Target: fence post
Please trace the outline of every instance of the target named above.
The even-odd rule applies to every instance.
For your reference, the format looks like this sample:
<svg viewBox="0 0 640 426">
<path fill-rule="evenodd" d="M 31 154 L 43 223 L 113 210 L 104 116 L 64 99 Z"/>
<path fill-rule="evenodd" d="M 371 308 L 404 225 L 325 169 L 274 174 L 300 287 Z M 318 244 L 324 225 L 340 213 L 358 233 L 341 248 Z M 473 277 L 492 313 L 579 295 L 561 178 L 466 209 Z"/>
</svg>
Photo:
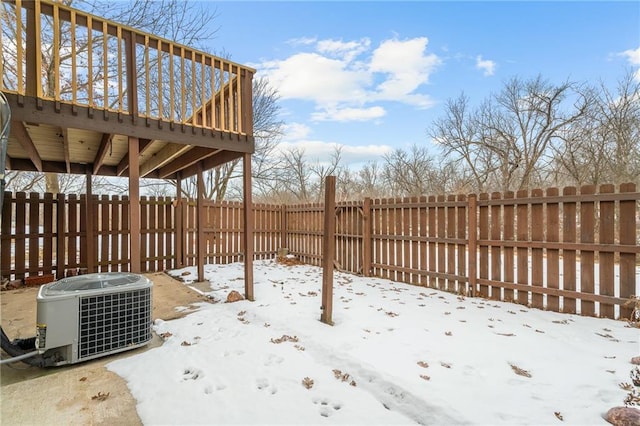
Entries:
<svg viewBox="0 0 640 426">
<path fill-rule="evenodd" d="M 631 246 L 637 244 L 636 239 L 636 200 L 620 201 L 620 218 L 619 222 L 620 230 L 620 244 Z M 629 298 L 633 295 L 640 296 L 635 292 L 636 286 L 636 253 L 625 252 L 620 254 L 620 298 Z M 619 193 L 635 192 L 636 188 L 635 183 L 625 183 L 620 185 Z M 622 306 L 620 309 L 620 318 L 629 318 L 632 313 L 633 306 Z"/>
<path fill-rule="evenodd" d="M 362 245 L 362 254 L 363 258 L 362 267 L 362 273 L 364 277 L 368 277 L 371 275 L 372 241 L 372 232 L 371 209 L 371 199 L 368 197 L 363 200 L 362 215 L 363 224 Z"/>
<path fill-rule="evenodd" d="M 326 324 L 333 325 L 332 316 L 333 288 L 333 277 L 335 250 L 335 176 L 327 176 L 325 183 L 324 225 L 323 248 L 323 253 L 322 257 L 323 269 L 322 304 L 322 308 L 321 321 Z"/>
<path fill-rule="evenodd" d="M 477 290 L 477 221 L 477 199 L 475 194 L 470 194 L 468 198 L 468 271 L 469 289 L 471 293 L 471 296 L 474 296 Z"/>
</svg>

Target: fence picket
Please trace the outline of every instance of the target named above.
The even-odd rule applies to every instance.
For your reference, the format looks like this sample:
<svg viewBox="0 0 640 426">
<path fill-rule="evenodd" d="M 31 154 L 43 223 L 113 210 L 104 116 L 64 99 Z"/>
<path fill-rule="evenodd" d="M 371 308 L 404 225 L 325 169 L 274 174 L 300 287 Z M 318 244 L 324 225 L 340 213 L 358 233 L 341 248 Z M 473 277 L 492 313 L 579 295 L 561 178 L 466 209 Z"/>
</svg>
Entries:
<svg viewBox="0 0 640 426">
<path fill-rule="evenodd" d="M 456 238 L 459 242 L 457 246 L 457 286 L 456 291 L 464 295 L 468 295 L 468 281 L 460 277 L 468 277 L 467 266 L 467 245 L 461 242 L 467 239 L 467 220 L 466 197 L 465 195 L 458 195 L 457 197 L 458 205 L 456 209 L 457 217 L 457 223 Z"/>
<path fill-rule="evenodd" d="M 563 219 L 562 224 L 563 242 L 569 244 L 575 243 L 577 240 L 576 203 L 572 201 L 565 201 L 563 204 Z M 563 266 L 563 290 L 576 291 L 576 269 L 577 265 L 576 250 L 569 247 L 563 248 L 562 252 Z M 577 309 L 577 300 L 571 296 L 564 296 L 562 299 L 563 306 L 562 311 L 568 313 L 576 313 Z M 569 198 L 577 194 L 576 187 L 567 187 L 563 189 L 563 196 Z"/>
<path fill-rule="evenodd" d="M 43 216 L 41 219 L 43 223 L 43 228 L 44 234 L 42 240 L 42 245 L 43 249 L 41 261 L 42 261 L 42 270 L 43 274 L 52 274 L 53 270 L 53 238 L 54 234 L 53 227 L 53 206 L 54 202 L 52 193 L 45 193 L 43 201 Z"/>
<path fill-rule="evenodd" d="M 546 242 L 555 243 L 559 241 L 559 204 L 556 202 L 546 204 Z M 547 287 L 551 289 L 559 289 L 559 250 L 554 248 L 549 248 L 546 250 L 547 270 Z M 547 309 L 558 312 L 560 308 L 558 295 L 549 294 L 547 297 Z M 549 188 L 546 192 L 546 197 L 557 197 L 559 193 L 558 188 Z"/>
<path fill-rule="evenodd" d="M 429 260 L 428 265 L 428 286 L 435 289 L 437 285 L 437 280 L 436 276 L 437 272 L 436 253 L 436 240 L 437 236 L 436 231 L 436 209 L 435 204 L 436 200 L 435 196 L 429 196 L 427 201 L 428 209 L 427 208 L 428 216 L 428 256 Z"/>
<path fill-rule="evenodd" d="M 521 190 L 516 192 L 516 197 L 520 200 L 516 207 L 517 220 L 516 224 L 517 228 L 517 239 L 518 243 L 528 241 L 529 237 L 529 230 L 528 209 L 529 205 L 523 199 L 528 197 L 528 190 Z M 517 283 L 524 286 L 529 286 L 529 277 L 528 273 L 529 267 L 529 248 L 518 245 L 516 252 L 517 258 Z M 522 289 L 517 289 L 517 303 L 525 305 L 529 304 L 529 292 Z"/>
<path fill-rule="evenodd" d="M 504 193 L 503 199 L 506 201 L 503 208 L 503 240 L 510 243 L 515 241 L 514 211 L 514 206 L 513 202 L 514 194 L 511 190 Z M 506 246 L 503 251 L 503 280 L 507 283 L 514 283 L 514 265 L 514 248 L 511 246 Z M 503 288 L 503 300 L 514 302 L 514 290 L 511 288 Z"/>
<path fill-rule="evenodd" d="M 531 193 L 531 240 L 535 242 L 542 242 L 544 238 L 544 222 L 542 198 L 544 192 L 540 189 L 534 189 Z M 543 287 L 543 272 L 544 268 L 543 261 L 543 247 L 532 247 L 531 252 L 531 285 L 535 287 Z M 531 306 L 540 309 L 544 308 L 544 296 L 542 293 L 532 292 L 531 301 Z"/>
<path fill-rule="evenodd" d="M 595 258 L 595 254 L 593 250 L 580 249 L 580 293 L 595 294 L 595 279 L 594 274 Z M 580 201 L 580 242 L 589 244 L 594 242 L 595 213 L 595 206 L 593 201 Z M 595 304 L 593 301 L 581 299 L 580 312 L 582 315 L 591 316 L 595 316 Z M 590 195 L 595 193 L 596 187 L 592 185 L 587 185 L 580 188 L 581 195 Z"/>
<path fill-rule="evenodd" d="M 489 195 L 486 193 L 481 193 L 478 198 L 479 202 L 479 219 L 478 223 L 479 231 L 479 239 L 484 242 L 479 243 L 479 278 L 485 280 L 489 278 L 489 273 L 488 269 L 489 261 L 489 248 L 486 241 L 489 235 L 489 207 L 482 202 L 489 199 Z M 489 287 L 485 284 L 480 283 L 478 295 L 484 298 L 489 298 Z"/>
<path fill-rule="evenodd" d="M 446 228 L 447 248 L 447 281 L 446 279 L 447 290 L 451 292 L 458 292 L 457 282 L 455 278 L 456 274 L 456 246 L 453 241 L 456 237 L 456 209 L 455 204 L 456 198 L 455 194 L 447 196 L 447 202 L 451 204 L 446 207 Z"/>
<path fill-rule="evenodd" d="M 615 239 L 615 221 L 614 217 L 615 211 L 615 201 L 600 201 L 599 228 L 598 232 L 600 244 L 613 244 Z M 603 295 L 614 296 L 614 252 L 598 252 L 599 278 L 599 294 Z M 599 308 L 599 317 L 614 318 L 614 304 L 600 303 Z M 602 185 L 599 190 L 600 194 L 609 193 L 614 193 L 615 189 L 614 185 Z"/>
<path fill-rule="evenodd" d="M 620 201 L 620 213 L 619 224 L 620 230 L 619 234 L 620 244 L 629 246 L 638 245 L 637 236 L 637 211 L 638 199 Z M 620 253 L 620 298 L 628 298 L 634 295 L 640 299 L 640 295 L 636 291 L 636 271 L 637 253 Z M 636 192 L 636 186 L 632 183 L 625 183 L 620 186 L 620 193 Z M 620 310 L 620 317 L 629 319 L 632 314 L 632 306 L 622 306 Z"/>
<path fill-rule="evenodd" d="M 502 206 L 499 204 L 493 204 L 490 211 L 491 217 L 491 228 L 490 233 L 492 241 L 498 241 L 501 239 L 502 227 L 502 214 L 501 210 Z M 500 246 L 493 244 L 491 247 L 491 281 L 502 281 L 502 258 L 501 260 L 502 251 Z M 489 289 L 490 296 L 492 300 L 500 300 L 502 296 L 500 287 L 494 286 L 490 286 Z M 502 198 L 502 194 L 498 192 L 491 193 L 491 200 L 499 200 Z"/>
</svg>

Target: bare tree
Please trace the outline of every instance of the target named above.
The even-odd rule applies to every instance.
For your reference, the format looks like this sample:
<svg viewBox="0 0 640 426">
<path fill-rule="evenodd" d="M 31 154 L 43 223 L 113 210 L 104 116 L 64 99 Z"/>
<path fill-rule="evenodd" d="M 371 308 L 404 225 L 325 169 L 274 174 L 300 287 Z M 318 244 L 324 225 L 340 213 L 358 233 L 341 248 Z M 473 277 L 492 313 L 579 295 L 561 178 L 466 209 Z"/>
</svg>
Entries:
<svg viewBox="0 0 640 426">
<path fill-rule="evenodd" d="M 561 144 L 556 148 L 555 163 L 558 179 L 562 182 L 576 185 L 609 183 L 640 182 L 640 83 L 634 79 L 633 73 L 629 71 L 619 81 L 614 91 L 610 90 L 603 82 L 596 86 L 585 88 L 590 100 L 587 114 L 578 122 L 564 133 Z"/>
<path fill-rule="evenodd" d="M 385 185 L 389 190 L 391 196 L 401 196 L 405 197 L 412 196 L 419 196 L 433 193 L 434 189 L 439 186 L 435 183 L 439 181 L 438 170 L 434 157 L 430 154 L 425 146 L 420 146 L 414 145 L 407 151 L 398 148 L 390 154 L 384 156 L 384 163 L 382 171 L 382 177 Z"/>
<path fill-rule="evenodd" d="M 566 82 L 555 86 L 539 76 L 525 81 L 516 77 L 506 82 L 501 92 L 484 101 L 474 112 L 468 112 L 468 99 L 463 95 L 457 100 L 448 102 L 444 117 L 436 121 L 430 131 L 431 135 L 442 147 L 445 158 L 463 164 L 475 181 L 476 190 L 484 191 L 490 188 L 505 190 L 517 190 L 539 185 L 548 179 L 553 145 L 559 143 L 562 133 L 587 113 L 588 100 L 574 83 Z"/>
</svg>

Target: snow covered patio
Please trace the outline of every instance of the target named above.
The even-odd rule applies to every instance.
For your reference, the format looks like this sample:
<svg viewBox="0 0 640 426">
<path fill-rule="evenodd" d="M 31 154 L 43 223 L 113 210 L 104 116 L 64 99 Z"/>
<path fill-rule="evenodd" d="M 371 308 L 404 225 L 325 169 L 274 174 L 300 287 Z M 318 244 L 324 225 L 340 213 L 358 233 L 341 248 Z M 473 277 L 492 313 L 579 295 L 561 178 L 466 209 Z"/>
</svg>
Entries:
<svg viewBox="0 0 640 426">
<path fill-rule="evenodd" d="M 618 384 L 630 382 L 631 358 L 640 354 L 638 328 L 631 328 L 626 322 L 541 311 L 519 305 L 458 296 L 445 292 L 378 279 L 335 273 L 333 327 L 320 323 L 321 268 L 303 265 L 285 266 L 272 261 L 256 261 L 255 266 L 255 302 L 223 303 L 230 290 L 243 290 L 243 264 L 207 265 L 204 272 L 211 285 L 210 295 L 221 303 L 203 303 L 199 311 L 174 321 L 157 321 L 153 329 L 166 340 L 163 346 L 108 364 L 108 368 L 127 380 L 143 424 L 561 424 L 604 424 L 603 415 L 612 407 L 622 405 L 627 393 Z M 196 277 L 195 268 L 171 271 L 174 276 L 190 271 L 184 278 Z"/>
</svg>

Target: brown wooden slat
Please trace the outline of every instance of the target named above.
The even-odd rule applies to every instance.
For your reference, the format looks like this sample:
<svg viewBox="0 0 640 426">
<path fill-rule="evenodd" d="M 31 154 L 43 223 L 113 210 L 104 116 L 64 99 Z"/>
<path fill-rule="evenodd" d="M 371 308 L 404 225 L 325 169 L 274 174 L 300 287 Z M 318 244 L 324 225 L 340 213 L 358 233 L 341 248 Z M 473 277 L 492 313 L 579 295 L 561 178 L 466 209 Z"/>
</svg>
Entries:
<svg viewBox="0 0 640 426">
<path fill-rule="evenodd" d="M 546 240 L 549 242 L 555 242 L 559 241 L 559 203 L 547 203 L 546 208 Z M 551 289 L 559 289 L 559 249 L 546 249 L 547 275 L 547 287 Z M 556 312 L 560 311 L 559 297 L 552 294 L 547 294 L 547 309 Z M 546 190 L 546 196 L 555 198 L 559 192 L 557 188 L 550 188 Z"/>
<path fill-rule="evenodd" d="M 529 191 L 523 190 L 517 191 L 517 197 L 522 201 L 516 206 L 517 222 L 517 228 L 516 232 L 518 241 L 528 241 L 529 235 L 528 204 L 524 202 L 523 198 L 527 197 Z M 529 252 L 527 248 L 523 247 L 517 247 L 517 281 L 524 284 L 529 284 L 528 278 L 529 262 Z M 529 301 L 529 293 L 523 289 L 518 289 L 517 294 L 517 303 L 521 304 L 528 305 Z"/>
<path fill-rule="evenodd" d="M 598 239 L 600 243 L 609 244 L 613 244 L 615 239 L 615 202 L 611 201 L 601 201 L 599 207 L 599 226 Z M 614 253 L 598 252 L 599 268 L 599 294 L 611 296 L 615 296 L 614 281 Z M 600 303 L 599 308 L 599 316 L 613 319 L 615 315 L 614 306 L 611 304 Z M 612 193 L 616 191 L 614 185 L 602 185 L 599 189 L 599 193 Z"/>
<path fill-rule="evenodd" d="M 481 203 L 489 198 L 489 195 L 485 193 L 481 193 L 478 198 L 479 222 L 478 221 L 479 231 L 479 240 L 487 239 L 489 234 L 489 210 L 488 206 Z M 479 261 L 479 273 L 478 277 L 485 280 L 489 278 L 489 272 L 488 268 L 489 262 L 489 250 L 487 246 L 479 243 L 479 252 L 480 256 Z M 489 288 L 486 286 L 481 284 L 479 287 L 478 297 L 489 298 Z"/>
<path fill-rule="evenodd" d="M 421 196 L 417 207 L 419 218 L 419 234 L 418 232 L 419 239 L 417 239 L 420 250 L 420 260 L 418 270 L 428 270 L 428 247 L 426 239 L 428 231 L 427 226 L 427 217 L 428 215 L 426 206 L 427 200 L 426 196 Z M 420 286 L 428 286 L 427 276 L 423 274 L 419 274 L 420 278 Z"/>
<path fill-rule="evenodd" d="M 51 274 L 53 271 L 53 237 L 53 194 L 45 192 L 43 200 L 43 219 L 42 217 L 44 235 L 42 247 L 43 251 L 42 256 L 42 274 Z"/>
<path fill-rule="evenodd" d="M 122 196 L 122 202 L 121 221 L 122 223 L 121 228 L 124 232 L 121 239 L 121 248 L 120 252 L 121 256 L 120 259 L 123 260 L 129 259 L 129 253 L 131 245 L 131 240 L 132 236 L 130 231 L 131 205 L 127 196 Z M 129 271 L 131 270 L 129 262 L 125 261 L 122 265 L 122 271 Z"/>
<path fill-rule="evenodd" d="M 111 242 L 109 236 L 111 219 L 109 214 L 110 208 L 108 195 L 102 195 L 100 205 L 101 209 L 100 213 L 101 215 L 99 235 L 100 237 L 100 253 L 98 257 L 100 266 L 99 269 L 100 272 L 107 272 L 110 270 L 109 265 L 113 259 L 110 250 L 110 246 Z"/>
<path fill-rule="evenodd" d="M 110 227 L 111 234 L 110 239 L 110 247 L 111 253 L 110 257 L 112 264 L 111 271 L 122 271 L 121 266 L 122 259 L 120 249 L 119 238 L 123 238 L 123 232 L 121 228 L 121 203 L 117 195 L 112 195 L 110 201 L 111 218 Z"/>
<path fill-rule="evenodd" d="M 440 241 L 437 245 L 437 255 L 438 259 L 437 268 L 437 273 L 446 273 L 446 243 L 442 242 L 442 239 L 446 238 L 445 229 L 446 231 L 445 212 L 445 206 L 439 206 L 437 209 L 437 234 Z M 442 290 L 448 290 L 445 279 L 438 278 L 438 288 Z M 437 198 L 437 203 L 444 203 L 445 197 L 440 194 Z"/>
<path fill-rule="evenodd" d="M 576 217 L 577 210 L 574 202 L 563 203 L 562 231 L 564 243 L 573 243 L 577 240 Z M 576 251 L 573 249 L 562 249 L 563 269 L 563 289 L 571 292 L 576 290 Z M 563 306 L 562 311 L 569 313 L 577 313 L 577 302 L 575 298 L 567 297 L 563 297 Z M 563 195 L 569 197 L 576 194 L 576 187 L 567 187 L 563 189 Z"/>
<path fill-rule="evenodd" d="M 411 258 L 410 267 L 413 269 L 420 269 L 420 242 L 412 238 L 411 243 Z M 418 207 L 413 207 L 409 210 L 411 211 L 410 224 L 410 230 L 409 234 L 413 237 L 418 235 L 420 224 L 419 218 L 420 208 Z M 411 274 L 411 284 L 417 285 L 420 284 L 420 275 L 416 274 Z M 412 197 L 411 202 L 419 205 L 419 197 Z"/>
<path fill-rule="evenodd" d="M 636 212 L 637 201 L 620 201 L 619 206 L 620 211 L 619 226 L 620 244 L 630 245 L 637 244 L 637 210 Z M 627 298 L 632 295 L 639 296 L 636 291 L 636 276 L 637 254 L 623 253 L 620 256 L 620 298 Z M 636 191 L 636 186 L 631 182 L 620 185 L 620 193 L 631 193 Z M 633 306 L 628 306 L 620 308 L 620 316 L 623 318 L 630 318 Z"/>
<path fill-rule="evenodd" d="M 467 212 L 465 206 L 456 206 L 457 222 L 457 226 L 455 238 L 459 240 L 463 240 L 467 237 L 466 233 L 467 223 Z M 467 255 L 467 243 L 457 243 L 457 268 L 456 275 L 461 276 L 466 276 L 468 272 L 466 259 Z M 465 296 L 468 294 L 467 280 L 462 281 L 457 279 L 457 288 L 459 293 Z M 461 202 L 466 200 L 466 196 L 461 194 L 457 196 L 458 201 Z"/>
<path fill-rule="evenodd" d="M 490 235 L 493 240 L 500 239 L 502 231 L 502 226 L 503 219 L 500 205 L 497 204 L 490 207 L 491 221 L 491 226 Z M 496 246 L 492 246 L 490 251 L 491 253 L 491 279 L 495 281 L 501 281 L 501 272 L 503 262 L 501 258 L 501 248 Z M 501 290 L 499 287 L 489 287 L 489 294 L 492 300 L 502 300 Z M 491 199 L 499 199 L 503 196 L 501 193 L 495 192 L 491 194 Z"/>
<path fill-rule="evenodd" d="M 400 230 L 403 236 L 410 236 L 411 222 L 411 208 L 404 208 L 400 211 L 402 211 L 401 222 L 401 226 Z M 402 245 L 402 253 L 401 257 L 402 261 L 402 265 L 409 265 L 411 268 L 411 247 L 413 240 L 405 240 Z M 411 274 L 403 273 L 401 276 L 401 281 L 407 283 L 412 281 Z M 404 201 L 411 202 L 411 199 L 405 197 Z"/>
<path fill-rule="evenodd" d="M 24 279 L 25 277 L 26 241 L 25 243 L 26 217 L 26 195 L 23 191 L 16 193 L 16 211 L 15 228 L 16 232 L 15 247 L 15 272 L 16 270 L 15 279 Z"/>
<path fill-rule="evenodd" d="M 579 291 L 561 290 L 544 287 L 535 286 L 530 286 L 529 284 L 513 283 L 505 283 L 495 282 L 491 280 L 478 280 L 487 285 L 492 284 L 499 285 L 525 292 L 530 292 L 538 294 L 544 294 L 564 297 L 574 299 L 579 298 L 590 303 L 601 302 L 611 304 L 623 304 L 629 300 L 616 297 L 585 293 Z"/>
<path fill-rule="evenodd" d="M 67 236 L 68 226 L 66 202 L 66 196 L 63 194 L 57 194 L 56 201 L 56 275 L 56 279 L 63 279 L 67 263 L 66 261 L 67 257 L 67 253 L 65 249 L 67 246 Z"/>
<path fill-rule="evenodd" d="M 436 252 L 436 244 L 435 242 L 437 237 L 436 224 L 436 198 L 433 196 L 429 196 L 427 201 L 428 207 L 428 235 L 430 239 L 428 246 L 428 256 L 429 260 L 428 265 L 428 272 L 437 273 Z M 429 277 L 429 287 L 435 288 L 437 284 L 435 276 L 432 273 Z"/>
<path fill-rule="evenodd" d="M 531 191 L 531 239 L 534 241 L 542 241 L 544 237 L 544 213 L 542 201 L 543 191 L 540 189 L 535 189 Z M 531 282 L 532 286 L 543 287 L 543 250 L 540 248 L 533 248 L 531 251 L 531 266 L 532 264 Z M 544 308 L 544 299 L 542 294 L 533 292 L 532 297 L 532 307 L 540 309 Z"/>
<path fill-rule="evenodd" d="M 148 250 L 149 246 L 149 237 L 146 233 L 142 235 L 142 231 L 149 231 L 149 208 L 150 210 L 149 202 L 146 196 L 140 196 L 140 226 L 141 238 L 139 250 L 140 256 L 140 272 L 149 272 L 149 264 L 148 260 L 149 256 Z"/>
<path fill-rule="evenodd" d="M 71 269 L 75 269 L 79 266 L 78 259 L 80 238 L 78 238 L 80 231 L 78 224 L 78 213 L 80 204 L 75 194 L 69 194 L 67 207 L 69 220 L 68 221 L 68 233 L 67 256 L 66 254 L 67 262 L 67 268 Z"/>
<path fill-rule="evenodd" d="M 29 276 L 37 276 L 38 274 L 40 256 L 39 253 L 40 244 L 39 239 L 39 227 L 40 205 L 40 201 L 39 194 L 35 193 L 30 193 L 28 199 L 29 213 L 28 218 L 28 260 L 29 262 L 27 272 Z"/>
<path fill-rule="evenodd" d="M 581 250 L 580 255 L 580 293 L 595 294 L 595 278 L 594 274 L 595 258 L 595 254 L 593 250 Z M 595 241 L 595 202 L 580 202 L 580 242 L 589 244 Z M 595 316 L 595 303 L 590 300 L 581 299 L 581 315 Z M 591 194 L 595 193 L 596 187 L 593 185 L 587 185 L 580 188 L 581 194 Z"/>
<path fill-rule="evenodd" d="M 514 205 L 507 202 L 505 202 L 503 209 L 503 240 L 514 242 L 515 232 L 514 234 L 515 225 Z M 503 280 L 506 282 L 514 282 L 514 273 L 515 269 L 514 256 L 514 247 L 505 246 L 503 249 Z M 503 301 L 514 302 L 514 293 L 513 289 L 503 287 Z M 505 201 L 511 200 L 515 197 L 512 191 L 508 191 L 503 194 Z"/>
</svg>

